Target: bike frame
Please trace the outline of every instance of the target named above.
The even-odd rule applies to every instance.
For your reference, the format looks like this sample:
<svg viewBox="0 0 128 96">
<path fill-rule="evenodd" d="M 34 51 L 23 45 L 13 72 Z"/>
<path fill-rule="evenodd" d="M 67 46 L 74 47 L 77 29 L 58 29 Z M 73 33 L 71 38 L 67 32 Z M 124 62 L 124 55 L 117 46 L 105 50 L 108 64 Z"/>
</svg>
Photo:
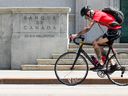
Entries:
<svg viewBox="0 0 128 96">
<path fill-rule="evenodd" d="M 93 45 L 89 43 L 88 44 L 84 42 L 84 41 L 80 42 L 80 45 L 79 45 L 80 46 L 77 53 L 77 56 L 76 56 L 75 60 L 71 69 L 73 69 L 77 60 L 81 53 L 91 62 L 91 64 L 95 65 L 90 57 L 87 53 L 86 51 L 83 50 L 83 46 L 86 44 L 86 45 Z M 110 44 L 110 45 L 107 46 L 109 48 L 107 52 L 107 56 L 106 56 L 106 59 L 105 62 L 104 61 L 103 67 L 106 66 L 107 63 L 109 61 L 109 54 L 110 54 L 110 52 L 112 51 L 112 53 L 113 55 L 117 53 L 115 53 L 112 46 L 113 43 Z M 102 46 L 106 46 L 106 45 L 102 45 Z M 115 57 L 116 57 L 116 56 Z M 117 58 L 116 59 L 117 59 Z"/>
</svg>

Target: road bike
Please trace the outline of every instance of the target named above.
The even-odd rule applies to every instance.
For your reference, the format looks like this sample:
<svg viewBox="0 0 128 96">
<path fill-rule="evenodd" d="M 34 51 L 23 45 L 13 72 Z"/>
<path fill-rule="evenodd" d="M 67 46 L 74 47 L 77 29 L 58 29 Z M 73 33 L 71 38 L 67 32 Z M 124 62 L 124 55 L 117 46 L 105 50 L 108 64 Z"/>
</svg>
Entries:
<svg viewBox="0 0 128 96">
<path fill-rule="evenodd" d="M 83 46 L 86 45 L 91 45 L 92 47 L 92 44 L 88 43 L 86 43 L 84 38 L 80 36 L 75 39 L 74 38 L 74 43 L 80 46 L 76 52 L 67 52 L 61 55 L 60 56 L 57 60 L 54 67 L 55 74 L 58 80 L 63 84 L 65 84 L 71 86 L 79 84 L 83 82 L 86 78 L 88 74 L 90 63 L 93 65 L 95 65 L 90 55 L 90 54 L 87 53 L 85 47 L 83 50 Z M 116 52 L 113 48 L 113 42 L 109 42 L 111 43 L 108 45 L 100 45 L 103 47 L 107 47 L 107 51 L 106 60 L 104 62 L 103 68 L 98 69 L 98 68 L 95 70 L 90 70 L 98 73 L 96 74 L 101 78 L 105 78 L 107 77 L 112 83 L 120 86 L 124 86 L 128 85 L 128 53 L 126 52 Z M 111 69 L 112 63 L 113 61 L 115 65 L 116 63 L 116 68 L 113 70 Z"/>
</svg>

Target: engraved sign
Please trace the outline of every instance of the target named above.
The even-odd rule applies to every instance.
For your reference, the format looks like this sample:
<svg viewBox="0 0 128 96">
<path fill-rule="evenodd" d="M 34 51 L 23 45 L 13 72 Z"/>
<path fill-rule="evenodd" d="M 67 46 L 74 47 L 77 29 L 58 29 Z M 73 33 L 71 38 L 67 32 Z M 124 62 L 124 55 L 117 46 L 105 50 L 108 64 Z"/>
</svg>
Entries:
<svg viewBox="0 0 128 96">
<path fill-rule="evenodd" d="M 21 21 L 21 26 L 22 32 L 48 32 L 46 33 L 51 32 L 59 32 L 59 15 L 57 14 L 23 14 L 20 21 Z"/>
<path fill-rule="evenodd" d="M 15 31 L 13 35 L 13 38 L 17 39 L 24 38 L 47 38 L 47 37 L 51 38 L 60 36 L 60 28 L 61 30 L 60 24 L 61 26 L 60 21 L 60 15 L 58 14 L 19 14 L 21 15 L 17 14 L 15 20 L 20 23 L 15 23 L 15 26 L 18 26 L 13 28 L 15 29 Z"/>
</svg>

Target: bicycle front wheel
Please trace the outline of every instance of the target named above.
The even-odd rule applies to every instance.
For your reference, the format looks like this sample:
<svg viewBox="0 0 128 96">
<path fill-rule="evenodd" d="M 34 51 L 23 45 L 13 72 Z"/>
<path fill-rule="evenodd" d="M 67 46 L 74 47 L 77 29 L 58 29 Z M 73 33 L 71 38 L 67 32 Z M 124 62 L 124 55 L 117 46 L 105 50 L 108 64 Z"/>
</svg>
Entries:
<svg viewBox="0 0 128 96">
<path fill-rule="evenodd" d="M 113 83 L 120 86 L 124 86 L 128 85 L 128 53 L 124 52 L 119 52 L 111 56 L 108 62 L 107 67 L 107 75 L 110 81 L 112 81 L 112 83 Z M 112 63 L 116 64 L 116 68 L 111 68 Z"/>
<path fill-rule="evenodd" d="M 61 83 L 71 86 L 76 85 L 82 83 L 86 77 L 88 73 L 88 64 L 85 58 L 81 55 L 80 55 L 75 63 L 74 67 L 73 68 L 73 64 L 77 55 L 77 53 L 75 52 L 67 52 L 63 54 L 57 59 L 57 60 L 55 64 L 54 70 L 55 72 L 55 74 L 57 78 Z"/>
</svg>

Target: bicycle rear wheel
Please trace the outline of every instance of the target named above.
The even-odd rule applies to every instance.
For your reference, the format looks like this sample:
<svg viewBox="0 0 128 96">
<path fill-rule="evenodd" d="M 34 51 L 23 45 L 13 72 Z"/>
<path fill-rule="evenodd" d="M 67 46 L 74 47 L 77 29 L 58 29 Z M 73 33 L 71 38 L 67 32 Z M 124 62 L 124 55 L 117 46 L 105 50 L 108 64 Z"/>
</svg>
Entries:
<svg viewBox="0 0 128 96">
<path fill-rule="evenodd" d="M 55 64 L 54 70 L 55 72 L 55 74 L 57 78 L 61 83 L 71 86 L 79 84 L 85 79 L 88 73 L 88 64 L 84 57 L 81 55 L 79 56 L 73 68 L 74 69 L 71 69 L 75 60 L 75 59 L 77 55 L 77 53 L 75 52 L 67 52 L 63 54 L 57 59 L 57 60 Z"/>
<path fill-rule="evenodd" d="M 112 81 L 112 83 L 113 83 L 120 86 L 124 86 L 128 85 L 128 53 L 124 52 L 118 52 L 118 53 L 111 56 L 106 67 L 107 67 L 107 75 L 110 81 Z M 116 68 L 112 69 L 111 66 L 113 63 L 116 64 Z"/>
</svg>

